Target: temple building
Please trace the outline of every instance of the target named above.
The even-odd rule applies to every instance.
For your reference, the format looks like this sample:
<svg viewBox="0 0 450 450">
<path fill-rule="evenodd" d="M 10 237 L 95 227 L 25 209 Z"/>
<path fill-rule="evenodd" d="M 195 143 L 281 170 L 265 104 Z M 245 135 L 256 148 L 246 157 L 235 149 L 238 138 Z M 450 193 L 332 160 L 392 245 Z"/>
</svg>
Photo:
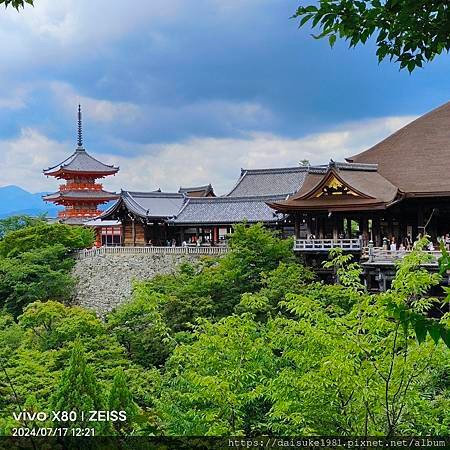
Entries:
<svg viewBox="0 0 450 450">
<path fill-rule="evenodd" d="M 242 169 L 236 183 L 227 194 L 217 197 L 212 186 L 180 187 L 177 192 L 163 192 L 159 189 L 146 192 L 122 190 L 116 202 L 100 215 L 96 206 L 117 196 L 105 191 L 94 180 L 116 173 L 118 168 L 103 164 L 88 155 L 82 146 L 80 131 L 78 148 L 74 154 L 56 167 L 46 170 L 45 174 L 68 180 L 58 192 L 45 198 L 64 205 L 67 209 L 60 214 L 62 219 L 83 221 L 87 218 L 97 217 L 86 224 L 101 228 L 102 239 L 98 244 L 142 247 L 151 246 L 209 245 L 214 246 L 226 245 L 226 237 L 234 224 L 244 221 L 248 223 L 263 223 L 266 227 L 279 231 L 282 236 L 295 236 L 294 251 L 313 265 L 320 267 L 330 248 L 339 247 L 364 260 L 371 248 L 372 255 L 378 252 L 400 252 L 408 250 L 419 235 L 428 234 L 436 246 L 439 238 L 444 237 L 450 248 L 450 133 L 450 102 L 412 122 L 370 149 L 339 162 L 331 160 L 328 164 L 312 166 L 303 164 L 296 167 L 263 169 Z M 377 276 L 379 268 L 372 264 L 371 274 Z M 113 239 L 108 237 L 113 229 Z"/>
<path fill-rule="evenodd" d="M 269 207 L 268 202 L 286 199 L 291 194 L 295 193 L 301 185 L 308 171 L 308 167 L 301 166 L 297 167 L 269 169 L 242 169 L 239 178 L 230 192 L 217 198 L 211 185 L 189 188 L 181 188 L 175 193 L 157 191 L 147 192 L 138 192 L 122 191 L 119 200 L 100 216 L 101 220 L 118 220 L 122 225 L 122 246 L 170 245 L 180 245 L 184 242 L 188 245 L 225 245 L 225 239 L 234 224 L 244 221 L 250 224 L 260 222 L 271 228 L 278 229 L 285 235 L 294 234 L 293 226 L 284 214 L 278 214 Z"/>
<path fill-rule="evenodd" d="M 63 210 L 58 213 L 58 217 L 63 223 L 80 225 L 84 224 L 100 215 L 99 205 L 118 199 L 118 194 L 104 190 L 102 185 L 96 181 L 119 172 L 119 167 L 104 164 L 87 153 L 83 146 L 82 135 L 82 127 L 81 106 L 78 110 L 78 134 L 77 147 L 74 153 L 65 160 L 54 166 L 44 170 L 44 175 L 53 177 L 66 181 L 60 185 L 58 191 L 43 197 L 45 201 L 64 206 Z"/>
<path fill-rule="evenodd" d="M 399 248 L 402 244 L 406 248 L 420 234 L 429 234 L 434 241 L 450 232 L 450 136 L 449 132 L 450 118 L 450 102 L 412 122 L 373 147 L 357 155 L 349 157 L 342 164 L 331 161 L 327 168 L 310 168 L 301 188 L 286 200 L 269 203 L 277 212 L 289 214 L 297 225 L 297 238 L 301 237 L 298 225 L 306 222 L 309 235 L 314 237 L 315 242 L 298 242 L 297 250 L 321 250 L 321 239 L 331 239 L 337 243 L 341 239 L 354 239 L 360 242 L 349 243 L 348 249 L 354 250 L 372 240 L 376 247 L 383 246 L 383 239 Z"/>
</svg>

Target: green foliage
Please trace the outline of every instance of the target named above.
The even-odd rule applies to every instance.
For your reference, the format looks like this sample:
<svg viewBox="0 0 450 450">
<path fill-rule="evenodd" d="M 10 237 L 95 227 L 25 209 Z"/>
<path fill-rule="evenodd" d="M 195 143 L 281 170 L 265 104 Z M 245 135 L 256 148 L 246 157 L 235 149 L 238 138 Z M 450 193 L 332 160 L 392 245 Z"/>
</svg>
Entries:
<svg viewBox="0 0 450 450">
<path fill-rule="evenodd" d="M 14 231 L 9 231 L 0 241 L 0 307 L 4 308 L 16 316 L 20 315 L 27 304 L 40 300 L 53 299 L 63 301 L 70 298 L 74 282 L 69 272 L 74 262 L 70 256 L 72 251 L 92 245 L 93 235 L 91 230 L 81 227 L 75 227 L 59 224 L 50 225 L 41 221 L 36 224 L 32 221 L 30 226 L 25 226 Z"/>
<path fill-rule="evenodd" d="M 0 0 L 0 5 L 4 3 L 5 7 L 11 6 L 18 10 L 20 9 L 18 8 L 24 8 L 25 4 L 34 5 L 34 0 Z"/>
<path fill-rule="evenodd" d="M 280 304 L 279 314 L 269 314 L 264 322 L 258 319 L 259 314 L 268 312 L 269 300 L 262 292 L 243 295 L 240 306 L 247 312 L 225 318 L 216 323 L 204 319 L 195 331 L 196 341 L 178 346 L 167 363 L 157 407 L 166 432 L 170 434 L 235 434 L 256 435 L 262 433 L 285 435 L 389 435 L 411 433 L 430 428 L 448 435 L 445 427 L 448 420 L 445 410 L 450 404 L 450 382 L 439 383 L 440 378 L 435 375 L 435 381 L 430 382 L 430 373 L 436 374 L 448 371 L 448 350 L 441 343 L 428 339 L 422 344 L 413 339 L 414 330 L 402 327 L 386 306 L 386 299 L 391 293 L 372 296 L 342 285 L 325 286 L 320 283 L 315 283 L 296 294 L 287 294 Z M 406 291 L 426 289 L 427 281 L 418 273 L 402 286 Z M 405 270 L 411 270 L 410 262 L 405 261 Z M 348 298 L 344 301 L 338 298 L 345 292 Z M 400 266 L 399 274 L 405 274 Z"/>
<path fill-rule="evenodd" d="M 261 290 L 242 295 L 236 314 L 218 321 L 201 320 L 194 334 L 197 339 L 177 347 L 168 361 L 156 407 L 164 431 L 169 434 L 236 434 L 257 435 L 263 433 L 283 435 L 380 435 L 411 434 L 433 430 L 448 435 L 448 408 L 450 404 L 450 384 L 448 376 L 448 349 L 431 334 L 415 341 L 417 330 L 404 324 L 393 312 L 392 303 L 410 309 L 425 321 L 427 306 L 434 301 L 425 295 L 440 278 L 423 270 L 422 265 L 427 257 L 421 250 L 421 242 L 412 254 L 400 264 L 392 290 L 385 294 L 368 295 L 360 281 L 361 269 L 340 251 L 334 251 L 327 266 L 335 268 L 340 284 L 330 285 L 314 282 L 295 265 L 283 264 L 264 275 Z"/>
<path fill-rule="evenodd" d="M 174 345 L 173 341 L 169 338 L 169 328 L 165 323 L 160 311 L 165 298 L 160 294 L 147 291 L 144 286 L 139 284 L 135 287 L 133 301 L 120 306 L 117 311 L 111 314 L 108 318 L 108 324 L 110 329 L 119 342 L 125 347 L 128 357 L 135 362 L 145 367 L 162 366 Z"/>
<path fill-rule="evenodd" d="M 432 256 L 422 251 L 428 243 L 428 239 L 424 238 L 415 244 L 413 251 L 403 258 L 402 262 L 398 266 L 397 274 L 392 284 L 392 288 L 384 297 L 387 309 L 398 322 L 404 327 L 405 333 L 410 325 L 414 330 L 419 343 L 424 342 L 428 333 L 433 340 L 437 344 L 440 339 L 450 348 L 450 324 L 448 313 L 439 320 L 427 317 L 428 313 L 434 305 L 439 305 L 440 301 L 428 295 L 431 287 L 438 285 L 441 280 L 441 275 L 427 271 L 423 265 L 431 262 Z"/>
<path fill-rule="evenodd" d="M 282 264 L 295 265 L 295 259 L 292 250 L 292 241 L 279 239 L 276 234 L 266 229 L 260 224 L 249 226 L 245 224 L 237 224 L 230 237 L 231 251 L 218 260 L 206 259 L 195 265 L 183 264 L 177 274 L 157 277 L 145 284 L 147 290 L 165 294 L 166 300 L 162 313 L 166 322 L 173 331 L 188 331 L 198 317 L 224 317 L 232 313 L 238 304 L 243 293 L 258 291 L 267 281 L 267 274 Z M 298 273 L 292 273 L 290 281 L 294 283 L 307 283 L 314 275 L 307 269 L 297 267 Z M 272 285 L 276 282 L 272 279 Z M 297 275 L 298 279 L 294 280 Z"/>
<path fill-rule="evenodd" d="M 233 271 L 235 278 L 234 283 L 240 290 L 240 292 L 251 292 L 257 289 L 261 286 L 262 278 L 262 273 L 276 269 L 281 262 L 288 263 L 294 262 L 295 258 L 292 251 L 292 239 L 279 239 L 274 233 L 267 230 L 260 224 L 249 227 L 244 224 L 238 224 L 234 226 L 229 242 L 230 248 L 233 250 L 221 260 L 219 264 L 219 269 L 223 271 Z"/>
<path fill-rule="evenodd" d="M 119 420 L 114 422 L 113 426 L 117 434 L 122 435 L 126 435 L 132 433 L 133 429 L 133 424 L 137 417 L 139 412 L 138 407 L 134 401 L 128 386 L 125 373 L 121 370 L 118 370 L 115 375 L 108 399 L 108 411 L 125 412 L 126 414 L 126 420 Z"/>
<path fill-rule="evenodd" d="M 151 370 L 145 372 L 127 359 L 125 350 L 108 331 L 105 325 L 91 312 L 78 307 L 67 307 L 58 302 L 49 301 L 44 303 L 37 302 L 28 306 L 17 323 L 9 315 L 0 315 L 0 410 L 5 411 L 0 416 L 0 435 L 18 424 L 11 420 L 12 411 L 22 410 L 31 392 L 42 411 L 51 410 L 50 396 L 55 390 L 70 359 L 76 342 L 84 347 L 84 356 L 103 392 L 110 391 L 113 380 L 118 370 L 122 370 L 125 374 L 129 388 L 133 393 L 135 400 L 141 408 L 148 408 L 153 402 L 153 386 L 159 382 L 158 376 Z M 144 417 L 136 428 L 146 425 L 148 420 Z"/>
<path fill-rule="evenodd" d="M 323 264 L 324 268 L 333 268 L 337 278 L 337 282 L 342 285 L 357 291 L 361 291 L 365 289 L 361 281 L 362 269 L 357 262 L 352 262 L 353 255 L 349 254 L 344 254 L 341 248 L 336 247 L 331 249 L 329 253 L 330 262 L 329 260 Z"/>
<path fill-rule="evenodd" d="M 7 234 L 0 242 L 0 256 L 7 258 L 17 257 L 24 253 L 34 250 L 46 248 L 57 243 L 63 246 L 67 252 L 92 246 L 94 239 L 93 231 L 85 227 L 79 227 L 62 224 L 44 224 L 23 228 Z"/>
<path fill-rule="evenodd" d="M 338 37 L 347 40 L 351 48 L 360 43 L 365 44 L 371 36 L 376 36 L 377 55 L 379 62 L 387 57 L 399 63 L 400 69 L 407 68 L 410 73 L 418 67 L 422 67 L 424 62 L 433 60 L 435 56 L 450 50 L 450 19 L 447 2 L 442 0 L 432 1 L 387 0 L 383 2 L 379 0 L 358 1 L 354 0 L 321 0 L 317 3 L 298 7 L 294 17 L 299 19 L 300 28 L 310 22 L 312 28 L 319 28 L 320 34 L 315 38 L 328 38 L 332 47 Z"/>
<path fill-rule="evenodd" d="M 448 334 L 449 314 L 433 319 L 428 313 L 440 303 L 428 293 L 441 280 L 440 275 L 427 272 L 423 265 L 430 258 L 421 250 L 427 241 L 417 243 L 414 251 L 400 262 L 391 289 L 385 293 L 369 295 L 360 281 L 360 267 L 340 251 L 333 251 L 327 266 L 335 270 L 338 283 L 329 285 L 316 281 L 313 273 L 293 259 L 290 246 L 259 226 L 241 225 L 232 239 L 232 251 L 221 259 L 206 258 L 196 264 L 183 263 L 175 274 L 160 276 L 135 285 L 132 298 L 101 322 L 92 312 L 79 307 L 68 307 L 57 301 L 36 302 L 28 305 L 16 320 L 12 314 L 0 313 L 0 434 L 10 434 L 13 427 L 26 424 L 15 421 L 11 412 L 26 409 L 31 411 L 108 409 L 127 412 L 127 421 L 96 425 L 99 434 L 126 435 L 377 435 L 449 435 L 450 383 L 449 350 L 445 344 Z M 51 254 L 52 245 L 37 246 L 32 237 L 29 249 L 3 260 L 19 260 L 31 264 L 42 260 L 48 266 L 69 268 L 70 262 L 63 258 L 67 247 L 61 243 L 56 257 Z M 20 237 L 21 249 L 27 240 Z M 73 425 L 93 425 L 77 421 Z"/>
<path fill-rule="evenodd" d="M 96 379 L 92 369 L 87 363 L 83 347 L 78 340 L 73 347 L 68 367 L 64 371 L 60 381 L 50 401 L 51 406 L 54 411 L 71 412 L 76 412 L 76 419 L 72 420 L 62 417 L 58 422 L 59 426 L 71 429 L 80 428 L 94 428 L 101 432 L 106 431 L 104 422 L 89 422 L 89 411 L 98 411 L 105 410 L 105 399 L 100 385 Z"/>
<path fill-rule="evenodd" d="M 29 305 L 24 312 L 19 318 L 19 323 L 23 329 L 29 331 L 30 338 L 38 348 L 44 351 L 54 349 L 59 349 L 69 342 L 73 342 L 77 339 L 82 339 L 85 341 L 90 341 L 98 336 L 106 334 L 105 327 L 92 312 L 79 307 L 67 307 L 58 302 L 52 301 L 48 301 L 44 303 L 38 302 Z"/>
<path fill-rule="evenodd" d="M 267 410 L 261 397 L 260 384 L 272 371 L 272 363 L 271 350 L 267 345 L 262 327 L 255 323 L 249 315 L 226 317 L 216 324 L 204 320 L 196 331 L 196 341 L 190 345 L 182 345 L 176 348 L 168 364 L 168 372 L 164 379 L 161 396 L 157 403 L 157 411 L 165 425 L 163 430 L 170 435 L 202 435 L 241 434 L 256 431 L 262 426 L 262 421 Z"/>
<path fill-rule="evenodd" d="M 45 222 L 45 216 L 33 217 L 25 215 L 20 215 L 16 216 L 11 216 L 0 220 L 0 238 L 13 231 L 16 231 L 23 228 L 44 224 Z"/>
</svg>

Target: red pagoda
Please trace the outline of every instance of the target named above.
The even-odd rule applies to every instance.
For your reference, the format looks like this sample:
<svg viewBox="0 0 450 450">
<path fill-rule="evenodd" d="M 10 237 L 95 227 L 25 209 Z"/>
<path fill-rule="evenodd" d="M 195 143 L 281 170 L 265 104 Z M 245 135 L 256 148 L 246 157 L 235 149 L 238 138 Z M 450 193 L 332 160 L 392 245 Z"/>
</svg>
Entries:
<svg viewBox="0 0 450 450">
<path fill-rule="evenodd" d="M 64 223 L 73 224 L 81 224 L 98 216 L 101 212 L 98 207 L 103 204 L 116 199 L 119 197 L 114 193 L 103 190 L 102 184 L 96 182 L 97 179 L 101 179 L 107 176 L 116 174 L 120 168 L 112 165 L 107 165 L 90 156 L 83 147 L 82 136 L 82 126 L 81 107 L 79 104 L 78 111 L 78 138 L 77 147 L 74 153 L 61 163 L 44 171 L 45 176 L 52 176 L 58 179 L 62 179 L 67 182 L 61 185 L 58 192 L 44 196 L 44 200 L 58 205 L 62 205 L 66 208 L 59 212 L 58 216 Z"/>
</svg>

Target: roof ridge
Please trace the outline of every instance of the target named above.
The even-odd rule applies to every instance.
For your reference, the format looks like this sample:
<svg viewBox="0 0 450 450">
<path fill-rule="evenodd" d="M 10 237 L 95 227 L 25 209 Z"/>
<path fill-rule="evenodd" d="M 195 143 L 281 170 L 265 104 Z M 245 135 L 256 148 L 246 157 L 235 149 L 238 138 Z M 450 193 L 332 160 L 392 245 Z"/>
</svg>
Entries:
<svg viewBox="0 0 450 450">
<path fill-rule="evenodd" d="M 253 173 L 275 173 L 284 171 L 285 172 L 300 172 L 307 171 L 308 167 L 313 167 L 311 166 L 289 166 L 291 167 L 287 167 L 265 168 L 243 169 L 240 170 L 244 171 L 243 175 Z"/>
<path fill-rule="evenodd" d="M 197 203 L 214 203 L 212 202 L 226 203 L 250 201 L 256 202 L 260 201 L 271 200 L 277 199 L 286 198 L 286 194 L 280 194 L 276 195 L 272 195 L 252 196 L 242 196 L 232 197 L 228 196 L 210 197 L 192 197 L 188 200 Z"/>
<path fill-rule="evenodd" d="M 144 197 L 148 198 L 152 197 L 159 198 L 157 197 L 176 198 L 181 198 L 185 197 L 184 194 L 178 192 L 174 192 L 152 191 L 134 191 L 122 190 L 122 192 L 127 194 L 132 197 Z"/>
</svg>

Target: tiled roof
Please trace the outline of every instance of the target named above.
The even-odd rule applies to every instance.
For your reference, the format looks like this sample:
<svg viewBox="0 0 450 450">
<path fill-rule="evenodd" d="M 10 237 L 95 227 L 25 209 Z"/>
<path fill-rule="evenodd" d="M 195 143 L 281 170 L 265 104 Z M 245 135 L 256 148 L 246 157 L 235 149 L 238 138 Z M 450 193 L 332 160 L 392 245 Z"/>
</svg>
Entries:
<svg viewBox="0 0 450 450">
<path fill-rule="evenodd" d="M 144 218 L 170 218 L 175 216 L 181 209 L 186 199 L 185 195 L 178 193 L 168 193 L 156 191 L 152 192 L 143 192 L 121 191 L 120 198 L 114 205 L 103 213 L 100 217 L 108 217 L 118 209 L 123 203 L 129 211 L 138 216 Z"/>
<path fill-rule="evenodd" d="M 194 187 L 180 187 L 178 192 L 186 195 L 192 197 L 205 197 L 209 195 L 214 195 L 214 190 L 211 184 L 202 186 Z"/>
<path fill-rule="evenodd" d="M 241 169 L 241 175 L 237 183 L 227 197 L 274 196 L 291 194 L 297 191 L 301 186 L 308 171 L 308 166 L 298 166 L 298 167 L 267 169 Z"/>
<path fill-rule="evenodd" d="M 218 225 L 223 224 L 234 224 L 245 220 L 251 223 L 262 222 L 268 223 L 277 221 L 280 217 L 265 203 L 270 200 L 283 200 L 285 196 L 280 197 L 268 196 L 260 197 L 227 197 L 205 198 L 192 198 L 188 199 L 181 211 L 171 222 L 176 225 L 185 224 L 214 224 Z"/>
<path fill-rule="evenodd" d="M 48 201 L 54 201 L 60 199 L 100 199 L 105 201 L 117 199 L 118 195 L 114 193 L 101 190 L 75 190 L 71 191 L 62 191 L 47 195 L 43 196 L 43 200 Z"/>
<path fill-rule="evenodd" d="M 346 160 L 357 163 L 373 163 L 378 164 L 378 172 L 408 196 L 417 196 L 450 195 L 450 101 L 436 109 L 418 118 L 371 148 Z"/>
<path fill-rule="evenodd" d="M 391 183 L 376 170 L 376 165 L 362 164 L 336 163 L 332 161 L 326 170 L 313 170 L 309 171 L 302 187 L 297 193 L 282 201 L 272 201 L 268 203 L 276 210 L 285 212 L 317 210 L 326 211 L 333 211 L 358 209 L 363 210 L 384 209 L 397 198 L 398 188 Z M 332 178 L 337 179 L 356 195 L 318 195 L 326 184 Z"/>
<path fill-rule="evenodd" d="M 56 175 L 64 171 L 73 172 L 104 174 L 112 174 L 117 172 L 119 168 L 112 165 L 107 165 L 90 156 L 83 148 L 77 148 L 75 152 L 64 161 L 43 171 L 45 175 Z"/>
</svg>

